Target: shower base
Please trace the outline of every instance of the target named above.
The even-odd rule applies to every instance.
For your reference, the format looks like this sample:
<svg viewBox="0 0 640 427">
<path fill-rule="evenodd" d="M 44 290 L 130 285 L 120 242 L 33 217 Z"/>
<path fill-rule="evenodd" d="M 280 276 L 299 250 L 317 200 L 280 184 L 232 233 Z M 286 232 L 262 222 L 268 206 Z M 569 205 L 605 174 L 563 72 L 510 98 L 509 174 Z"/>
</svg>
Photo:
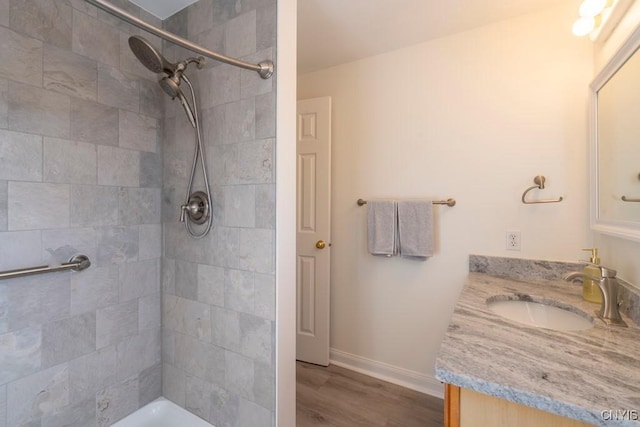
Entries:
<svg viewBox="0 0 640 427">
<path fill-rule="evenodd" d="M 175 404 L 164 398 L 161 397 L 148 404 L 111 426 L 113 427 L 174 427 L 178 426 L 183 427 L 215 427 Z"/>
</svg>

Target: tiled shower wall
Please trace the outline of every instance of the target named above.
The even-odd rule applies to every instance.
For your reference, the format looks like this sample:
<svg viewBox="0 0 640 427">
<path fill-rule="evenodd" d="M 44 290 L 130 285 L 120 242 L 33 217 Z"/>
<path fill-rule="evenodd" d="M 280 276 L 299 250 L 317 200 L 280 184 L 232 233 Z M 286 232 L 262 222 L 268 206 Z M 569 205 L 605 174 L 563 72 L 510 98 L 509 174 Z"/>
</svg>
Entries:
<svg viewBox="0 0 640 427">
<path fill-rule="evenodd" d="M 183 225 L 177 222 L 179 207 L 184 200 L 194 148 L 194 133 L 177 101 L 167 100 L 164 134 L 163 222 L 164 228 L 163 290 L 163 395 L 218 427 L 231 426 L 261 427 L 274 425 L 275 365 L 275 236 L 274 228 L 275 204 L 274 165 L 275 135 L 275 77 L 264 81 L 256 73 L 207 60 L 206 69 L 198 71 L 192 65 L 186 74 L 195 81 L 203 120 L 206 149 L 213 195 L 213 228 L 207 237 L 196 241 L 188 236 Z M 255 63 L 273 57 L 275 53 L 276 0 L 201 0 L 165 21 L 165 28 L 217 51 Z M 191 54 L 167 45 L 164 53 L 172 60 L 183 59 Z"/>
<path fill-rule="evenodd" d="M 161 240 L 161 158 L 159 132 L 163 111 L 161 94 L 149 73 L 137 63 L 127 46 L 128 34 L 138 31 L 81 0 L 0 0 L 0 270 L 65 262 L 78 251 L 88 254 L 94 265 L 82 273 L 60 273 L 0 281 L 0 427 L 33 426 L 107 426 L 161 394 L 160 272 Z M 157 25 L 161 24 L 124 1 L 114 2 Z"/>
</svg>

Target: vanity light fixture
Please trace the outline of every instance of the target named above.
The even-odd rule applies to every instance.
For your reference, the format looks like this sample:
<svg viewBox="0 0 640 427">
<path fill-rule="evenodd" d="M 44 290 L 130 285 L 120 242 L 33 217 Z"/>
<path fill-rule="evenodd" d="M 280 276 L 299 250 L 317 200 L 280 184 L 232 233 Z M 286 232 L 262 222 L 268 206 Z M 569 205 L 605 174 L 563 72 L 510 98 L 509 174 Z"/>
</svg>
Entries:
<svg viewBox="0 0 640 427">
<path fill-rule="evenodd" d="M 580 37 L 590 34 L 601 26 L 604 20 L 610 11 L 616 0 L 584 0 L 579 7 L 579 18 L 574 23 L 572 28 L 573 34 Z"/>
</svg>

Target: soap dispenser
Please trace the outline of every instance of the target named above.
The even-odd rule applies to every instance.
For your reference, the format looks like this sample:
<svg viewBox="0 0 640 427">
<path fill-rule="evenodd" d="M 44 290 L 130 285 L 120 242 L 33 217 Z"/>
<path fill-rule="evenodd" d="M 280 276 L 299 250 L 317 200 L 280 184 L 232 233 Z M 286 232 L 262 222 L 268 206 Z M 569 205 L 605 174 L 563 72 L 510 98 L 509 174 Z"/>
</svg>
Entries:
<svg viewBox="0 0 640 427">
<path fill-rule="evenodd" d="M 602 294 L 597 283 L 596 283 L 591 279 L 585 277 L 583 280 L 583 299 L 590 302 L 597 303 L 602 303 Z M 596 277 L 601 277 L 601 270 L 595 266 L 600 264 L 600 259 L 598 256 L 598 248 L 589 248 L 582 250 L 591 252 L 591 256 L 589 260 L 589 264 L 584 267 L 583 272 L 584 274 Z"/>
</svg>

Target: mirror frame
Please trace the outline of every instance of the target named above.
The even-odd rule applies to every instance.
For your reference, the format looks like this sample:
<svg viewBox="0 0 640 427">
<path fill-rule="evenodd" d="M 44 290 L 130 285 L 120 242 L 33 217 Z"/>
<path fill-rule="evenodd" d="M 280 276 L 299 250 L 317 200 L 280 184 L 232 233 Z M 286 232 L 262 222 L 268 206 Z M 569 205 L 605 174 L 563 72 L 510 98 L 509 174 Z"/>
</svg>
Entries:
<svg viewBox="0 0 640 427">
<path fill-rule="evenodd" d="M 599 218 L 598 161 L 598 128 L 597 124 L 598 92 L 614 75 L 640 47 L 640 26 L 638 26 L 604 67 L 598 74 L 589 86 L 589 129 L 590 151 L 590 225 L 592 230 L 600 233 L 631 240 L 640 241 L 640 218 L 636 221 L 607 220 Z"/>
</svg>

